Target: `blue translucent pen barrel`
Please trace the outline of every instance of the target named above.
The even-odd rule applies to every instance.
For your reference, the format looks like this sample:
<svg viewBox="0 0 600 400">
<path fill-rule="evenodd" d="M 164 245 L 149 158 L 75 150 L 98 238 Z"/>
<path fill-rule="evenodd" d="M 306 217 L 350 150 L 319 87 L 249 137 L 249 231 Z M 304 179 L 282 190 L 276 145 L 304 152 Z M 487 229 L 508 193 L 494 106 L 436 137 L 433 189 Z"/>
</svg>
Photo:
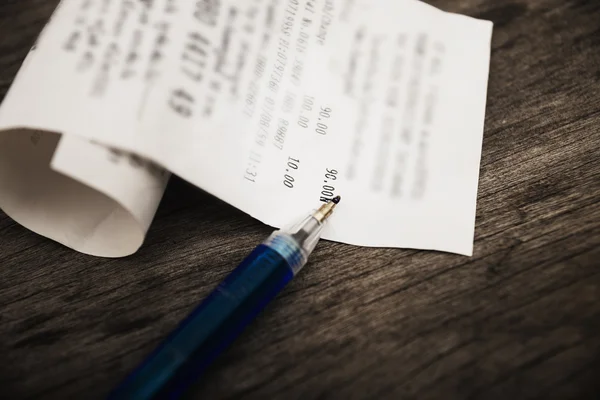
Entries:
<svg viewBox="0 0 600 400">
<path fill-rule="evenodd" d="M 222 351 L 226 349 L 243 330 L 285 286 L 305 263 L 306 256 L 296 242 L 289 235 L 275 233 L 263 244 L 258 246 L 179 326 L 150 356 L 147 360 L 128 376 L 108 398 L 133 400 L 144 399 L 176 399 L 188 388 Z"/>
</svg>

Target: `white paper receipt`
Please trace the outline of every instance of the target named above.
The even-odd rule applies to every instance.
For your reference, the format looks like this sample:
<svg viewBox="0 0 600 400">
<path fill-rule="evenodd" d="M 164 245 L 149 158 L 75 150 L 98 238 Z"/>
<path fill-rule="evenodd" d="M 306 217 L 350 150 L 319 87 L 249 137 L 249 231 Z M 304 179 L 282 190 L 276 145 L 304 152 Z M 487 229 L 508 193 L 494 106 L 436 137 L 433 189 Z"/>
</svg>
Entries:
<svg viewBox="0 0 600 400">
<path fill-rule="evenodd" d="M 441 250 L 466 255 L 472 255 L 477 191 L 489 69 L 492 22 L 444 12 L 416 0 L 122 0 L 63 0 L 28 56 L 0 108 L 0 207 L 22 225 L 84 253 L 115 257 L 134 253 L 141 244 L 172 172 L 269 225 L 278 228 L 296 220 L 318 204 L 340 194 L 344 200 L 326 228 L 323 238 L 357 245 Z"/>
</svg>

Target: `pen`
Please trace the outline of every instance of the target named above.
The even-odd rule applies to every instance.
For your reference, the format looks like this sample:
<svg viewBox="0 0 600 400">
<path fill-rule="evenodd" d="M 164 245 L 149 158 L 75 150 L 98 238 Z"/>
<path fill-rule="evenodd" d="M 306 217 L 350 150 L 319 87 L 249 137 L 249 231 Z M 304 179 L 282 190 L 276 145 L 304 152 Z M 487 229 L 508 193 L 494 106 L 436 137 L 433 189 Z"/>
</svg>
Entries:
<svg viewBox="0 0 600 400">
<path fill-rule="evenodd" d="M 221 352 L 227 348 L 245 328 L 302 268 L 319 241 L 324 224 L 341 199 L 337 196 L 310 214 L 302 221 L 290 229 L 275 231 L 249 255 L 204 299 L 155 350 L 108 395 L 110 400 L 174 399 L 179 398 Z"/>
</svg>

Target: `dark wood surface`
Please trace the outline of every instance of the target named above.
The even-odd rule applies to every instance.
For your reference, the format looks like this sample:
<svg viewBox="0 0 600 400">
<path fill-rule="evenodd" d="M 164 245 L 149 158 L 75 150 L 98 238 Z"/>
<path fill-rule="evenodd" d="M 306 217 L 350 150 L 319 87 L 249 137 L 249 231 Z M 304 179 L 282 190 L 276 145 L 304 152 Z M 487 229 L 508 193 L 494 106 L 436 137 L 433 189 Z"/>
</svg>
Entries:
<svg viewBox="0 0 600 400">
<path fill-rule="evenodd" d="M 477 216 L 475 254 L 471 258 L 435 252 L 363 248 L 327 242 L 321 243 L 308 266 L 194 388 L 191 398 L 222 399 L 575 399 L 600 398 L 600 114 L 600 3 L 596 0 L 436 0 L 429 3 L 448 10 L 493 20 L 495 25 Z M 143 356 L 271 230 L 237 210 L 176 179 L 170 185 L 144 247 L 134 256 L 110 261 L 79 254 L 23 229 L 0 212 L 0 399 L 102 398 Z M 0 4 L 0 94 L 6 92 L 24 57 L 58 0 L 3 0 Z"/>
</svg>

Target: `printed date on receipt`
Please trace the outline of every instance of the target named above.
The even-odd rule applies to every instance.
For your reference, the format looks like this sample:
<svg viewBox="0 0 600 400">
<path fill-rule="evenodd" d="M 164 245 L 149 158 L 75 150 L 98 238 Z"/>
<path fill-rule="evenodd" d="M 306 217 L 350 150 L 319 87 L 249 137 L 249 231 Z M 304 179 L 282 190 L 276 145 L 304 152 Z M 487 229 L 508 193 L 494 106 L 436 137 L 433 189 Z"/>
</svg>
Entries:
<svg viewBox="0 0 600 400">
<path fill-rule="evenodd" d="M 415 0 L 169 0 L 137 1 L 63 0 L 30 52 L 0 109 L 0 207 L 24 226 L 80 251 L 103 256 L 123 256 L 139 248 L 172 172 L 269 225 L 280 227 L 307 211 L 306 207 L 342 194 L 345 201 L 327 227 L 323 238 L 357 245 L 430 249 L 472 255 L 478 180 L 493 23 L 445 12 Z"/>
</svg>

